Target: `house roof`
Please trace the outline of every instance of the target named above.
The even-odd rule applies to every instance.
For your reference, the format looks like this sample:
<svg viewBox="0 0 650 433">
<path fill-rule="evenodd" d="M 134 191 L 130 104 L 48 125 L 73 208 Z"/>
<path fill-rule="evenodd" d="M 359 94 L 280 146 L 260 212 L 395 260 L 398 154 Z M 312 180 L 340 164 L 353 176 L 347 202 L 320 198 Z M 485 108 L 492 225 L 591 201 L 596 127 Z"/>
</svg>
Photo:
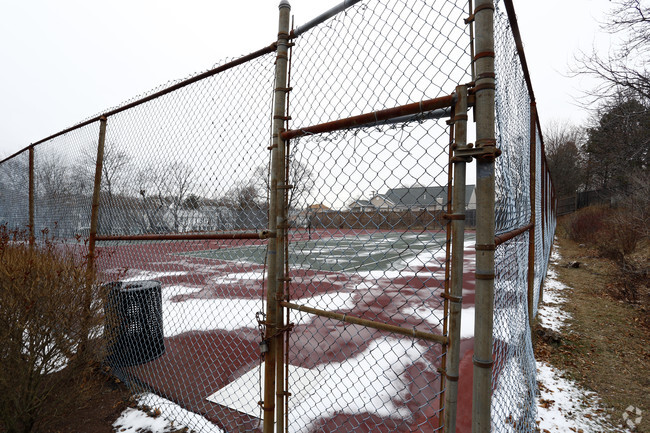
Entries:
<svg viewBox="0 0 650 433">
<path fill-rule="evenodd" d="M 380 196 L 390 201 L 399 207 L 417 208 L 424 207 L 431 207 L 442 204 L 447 202 L 447 186 L 424 187 L 416 186 L 414 187 L 403 187 L 390 189 Z M 468 205 L 472 194 L 475 188 L 475 185 L 466 185 L 466 205 Z"/>
<path fill-rule="evenodd" d="M 371 207 L 373 206 L 371 202 L 368 200 L 359 199 L 352 202 L 349 206 L 350 208 L 359 207 Z"/>
</svg>

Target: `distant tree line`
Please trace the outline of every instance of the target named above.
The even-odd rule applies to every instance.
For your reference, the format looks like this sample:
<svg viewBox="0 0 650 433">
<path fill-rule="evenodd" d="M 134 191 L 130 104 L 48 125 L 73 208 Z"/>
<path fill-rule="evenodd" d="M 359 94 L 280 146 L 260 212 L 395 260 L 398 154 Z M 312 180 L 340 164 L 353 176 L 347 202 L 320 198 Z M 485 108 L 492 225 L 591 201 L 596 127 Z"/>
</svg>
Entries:
<svg viewBox="0 0 650 433">
<path fill-rule="evenodd" d="M 549 125 L 544 132 L 547 160 L 558 198 L 569 197 L 590 191 L 594 192 L 601 201 L 613 204 L 623 204 L 645 208 L 646 215 L 650 194 L 648 167 L 650 156 L 650 71 L 646 68 L 650 61 L 650 7 L 638 0 L 619 0 L 613 2 L 614 6 L 604 27 L 607 31 L 623 35 L 623 43 L 609 51 L 606 58 L 595 52 L 589 55 L 580 54 L 573 72 L 578 76 L 590 76 L 598 78 L 600 84 L 586 96 L 587 105 L 592 109 L 592 116 L 588 124 L 579 126 L 558 122 Z"/>
</svg>

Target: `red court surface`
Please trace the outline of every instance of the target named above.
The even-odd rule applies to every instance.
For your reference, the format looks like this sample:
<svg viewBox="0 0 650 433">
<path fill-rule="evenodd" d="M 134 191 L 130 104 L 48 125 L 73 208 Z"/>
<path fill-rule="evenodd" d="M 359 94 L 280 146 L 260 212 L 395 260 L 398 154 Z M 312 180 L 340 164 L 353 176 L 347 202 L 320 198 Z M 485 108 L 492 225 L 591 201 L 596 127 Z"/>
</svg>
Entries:
<svg viewBox="0 0 650 433">
<path fill-rule="evenodd" d="M 122 374 L 132 382 L 206 418 L 226 432 L 259 430 L 260 418 L 206 399 L 259 365 L 261 334 L 254 314 L 263 309 L 265 268 L 263 263 L 227 256 L 232 252 L 264 250 L 265 241 L 177 241 L 101 246 L 99 263 L 107 280 L 155 279 L 162 283 L 165 353 L 157 359 L 139 366 L 122 368 Z M 291 313 L 290 320 L 295 326 L 290 334 L 289 363 L 313 371 L 318 385 L 312 395 L 302 401 L 289 398 L 289 431 L 307 432 L 315 428 L 331 432 L 432 431 L 439 426 L 439 374 L 435 371 L 441 364 L 441 345 L 301 313 Z M 433 320 L 441 314 L 444 250 L 429 254 L 422 250 L 424 260 L 396 256 L 388 268 L 358 272 L 342 272 L 325 269 L 312 270 L 297 266 L 290 268 L 292 302 L 429 332 L 442 333 L 442 328 Z M 458 432 L 470 431 L 473 332 L 474 270 L 472 241 L 466 241 L 463 299 L 463 318 L 458 410 Z M 321 240 L 331 241 L 348 237 L 363 238 L 370 233 L 319 231 L 293 237 L 290 241 L 316 248 Z M 256 401 L 260 400 L 260 384 L 246 383 Z M 204 251 L 219 251 L 219 258 L 205 258 Z M 383 232 L 374 232 L 371 236 L 382 238 Z M 386 378 L 391 379 L 384 387 L 380 386 Z M 292 378 L 296 387 L 301 378 Z"/>
</svg>

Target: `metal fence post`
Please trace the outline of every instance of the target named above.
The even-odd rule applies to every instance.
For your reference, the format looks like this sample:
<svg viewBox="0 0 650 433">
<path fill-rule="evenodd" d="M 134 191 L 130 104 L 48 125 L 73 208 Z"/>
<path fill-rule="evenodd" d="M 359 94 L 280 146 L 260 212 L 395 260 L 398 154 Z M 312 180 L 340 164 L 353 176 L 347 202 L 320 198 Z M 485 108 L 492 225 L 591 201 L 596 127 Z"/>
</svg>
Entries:
<svg viewBox="0 0 650 433">
<path fill-rule="evenodd" d="M 28 217 L 29 243 L 32 248 L 35 244 L 35 222 L 34 218 L 35 210 L 35 181 L 34 172 L 35 168 L 34 159 L 34 147 L 30 147 L 28 153 L 29 160 L 28 175 L 29 182 L 28 189 L 29 187 L 28 198 Z"/>
<path fill-rule="evenodd" d="M 98 224 L 99 205 L 101 180 L 104 152 L 106 129 L 106 117 L 102 116 L 100 119 L 100 125 L 97 152 L 93 192 L 91 208 L 91 217 L 88 244 L 87 269 L 87 279 L 84 296 L 84 302 L 85 316 L 82 321 L 82 332 L 79 352 L 84 353 L 87 349 L 87 343 L 91 329 L 87 325 L 90 315 L 91 306 L 93 299 L 92 289 L 93 279 L 93 273 L 95 270 L 95 247 Z"/>
<path fill-rule="evenodd" d="M 466 163 L 470 158 L 454 155 L 452 159 L 454 174 L 451 223 L 452 237 L 452 253 L 451 260 L 450 291 L 447 297 L 450 304 L 449 311 L 449 347 L 446 359 L 445 376 L 447 383 L 444 398 L 444 431 L 450 433 L 456 432 L 456 423 L 460 352 L 460 337 L 462 302 L 463 271 L 466 186 Z M 467 86 L 457 86 L 456 91 L 457 99 L 452 120 L 454 127 L 454 141 L 452 147 L 452 152 L 459 150 L 467 149 Z"/>
<path fill-rule="evenodd" d="M 284 385 L 283 307 L 279 304 L 284 296 L 284 246 L 287 221 L 284 196 L 287 190 L 285 175 L 285 143 L 280 136 L 286 119 L 287 77 L 290 16 L 290 3 L 286 0 L 281 0 L 279 7 L 279 19 L 276 61 L 271 159 L 269 205 L 269 231 L 277 235 L 270 239 L 268 245 L 267 310 L 267 325 L 265 338 L 270 346 L 265 358 L 264 395 L 263 407 L 264 411 L 263 433 L 273 433 L 276 421 L 278 433 L 284 430 L 284 416 L 286 392 Z"/>
<path fill-rule="evenodd" d="M 477 156 L 477 178 L 476 185 L 477 203 L 475 308 L 476 308 L 473 380 L 472 431 L 476 433 L 490 432 L 491 416 L 491 405 L 493 352 L 493 328 L 495 261 L 495 159 L 498 154 L 495 136 L 495 86 L 494 63 L 494 0 L 477 0 L 474 12 L 475 18 L 475 54 L 474 59 L 476 71 L 475 91 L 476 131 L 476 147 L 482 150 L 482 155 Z"/>
<path fill-rule="evenodd" d="M 528 261 L 527 288 L 527 301 L 529 325 L 532 333 L 534 318 L 534 297 L 535 275 L 535 252 L 536 216 L 536 152 L 537 148 L 536 137 L 536 106 L 535 102 L 531 102 L 530 107 L 530 166 L 529 170 L 530 176 L 530 199 L 531 215 L 530 219 L 531 227 L 529 231 Z"/>
<path fill-rule="evenodd" d="M 91 210 L 91 216 L 88 246 L 88 264 L 89 270 L 94 269 L 95 253 L 95 247 L 98 225 L 100 198 L 100 192 L 105 142 L 107 118 L 103 116 L 100 119 L 100 126 L 98 142 L 96 162 L 93 192 Z"/>
</svg>

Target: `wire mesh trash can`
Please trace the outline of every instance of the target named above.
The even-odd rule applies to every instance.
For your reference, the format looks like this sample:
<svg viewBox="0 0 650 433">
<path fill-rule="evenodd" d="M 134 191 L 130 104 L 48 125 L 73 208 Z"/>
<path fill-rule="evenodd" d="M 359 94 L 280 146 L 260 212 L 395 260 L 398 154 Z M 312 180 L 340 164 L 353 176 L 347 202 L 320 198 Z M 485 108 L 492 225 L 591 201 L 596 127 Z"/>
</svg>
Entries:
<svg viewBox="0 0 650 433">
<path fill-rule="evenodd" d="M 146 280 L 141 281 L 117 282 L 109 283 L 109 295 L 106 309 L 107 363 L 113 367 L 134 366 L 149 362 L 161 356 L 165 353 L 163 330 L 161 287 L 160 281 Z"/>
</svg>

